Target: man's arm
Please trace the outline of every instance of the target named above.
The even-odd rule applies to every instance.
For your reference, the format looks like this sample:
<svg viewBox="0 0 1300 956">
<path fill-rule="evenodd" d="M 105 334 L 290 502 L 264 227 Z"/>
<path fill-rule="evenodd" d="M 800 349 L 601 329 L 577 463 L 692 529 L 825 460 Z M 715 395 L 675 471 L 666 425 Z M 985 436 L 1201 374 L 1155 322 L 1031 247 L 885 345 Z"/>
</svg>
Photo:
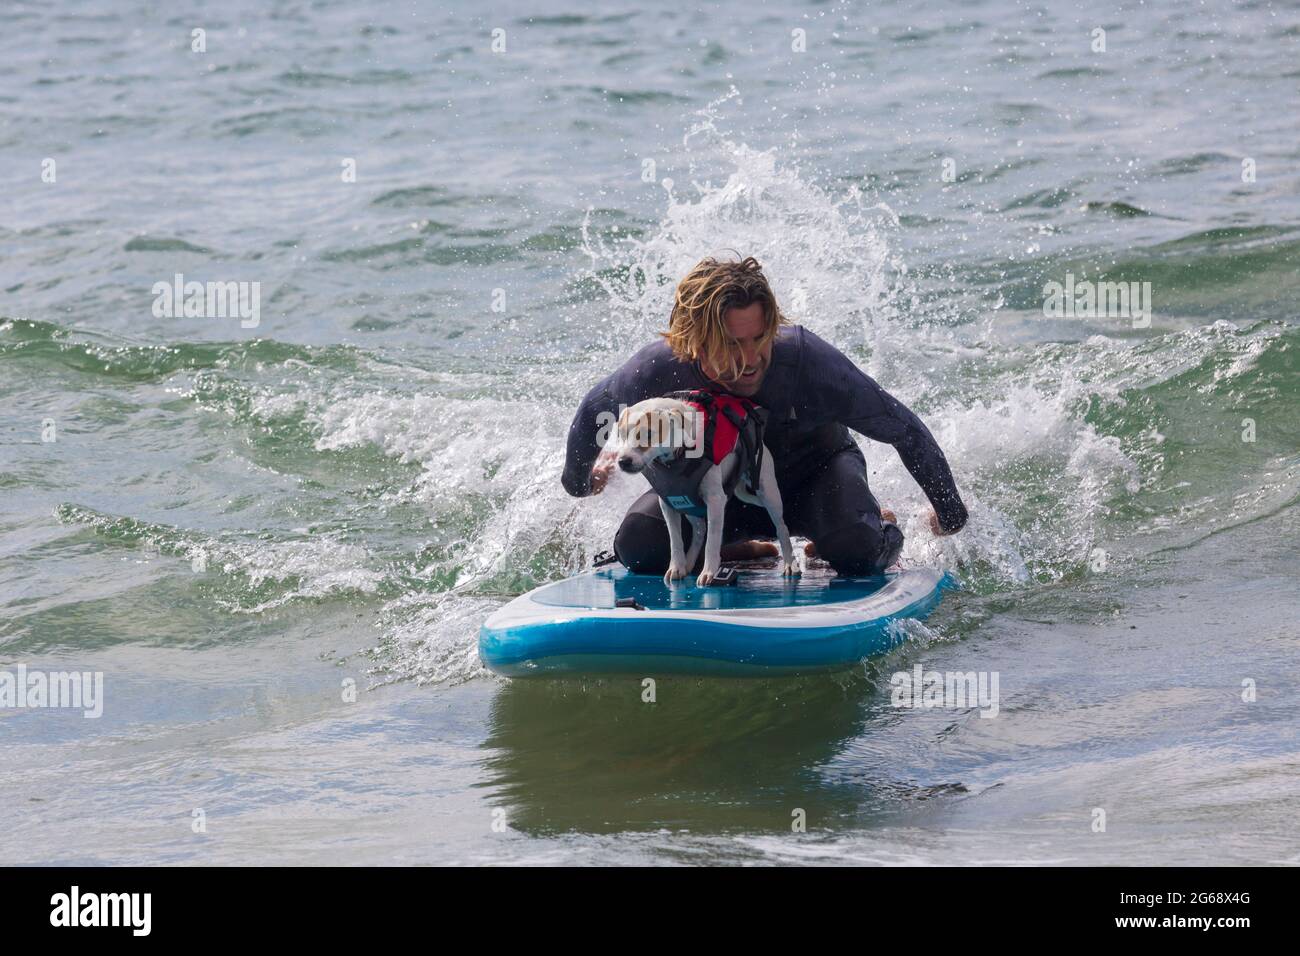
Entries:
<svg viewBox="0 0 1300 956">
<path fill-rule="evenodd" d="M 871 439 L 892 445 L 907 469 L 932 504 L 943 532 L 952 533 L 963 527 L 968 517 L 966 508 L 957 490 L 946 458 L 928 429 L 917 416 L 864 373 L 844 354 L 805 328 L 801 377 L 806 396 L 819 414 L 840 422 Z"/>
<path fill-rule="evenodd" d="M 601 415 L 616 415 L 617 407 L 609 393 L 611 375 L 593 387 L 581 404 L 570 426 L 567 442 L 566 461 L 561 480 L 566 492 L 575 497 L 584 497 L 602 489 L 592 487 L 592 468 L 602 448 L 598 439 L 602 424 L 615 420 Z"/>
<path fill-rule="evenodd" d="M 664 394 L 687 387 L 690 383 L 691 366 L 675 361 L 662 340 L 644 346 L 620 367 L 600 382 L 587 394 L 575 415 L 568 434 L 566 461 L 561 480 L 564 488 L 572 496 L 581 497 L 600 492 L 613 469 L 613 458 L 598 458 L 605 440 L 615 427 L 623 406 L 630 406 L 650 397 Z M 593 475 L 593 462 L 597 467 Z"/>
</svg>

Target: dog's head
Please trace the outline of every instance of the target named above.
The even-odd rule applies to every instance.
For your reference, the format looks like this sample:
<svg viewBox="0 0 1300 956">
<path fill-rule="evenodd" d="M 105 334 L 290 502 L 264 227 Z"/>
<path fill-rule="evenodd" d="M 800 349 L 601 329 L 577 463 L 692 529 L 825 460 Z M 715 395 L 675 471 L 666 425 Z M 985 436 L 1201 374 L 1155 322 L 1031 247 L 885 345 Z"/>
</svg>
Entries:
<svg viewBox="0 0 1300 956">
<path fill-rule="evenodd" d="M 617 463 L 622 471 L 632 474 L 640 473 L 652 460 L 677 454 L 678 450 L 694 447 L 695 420 L 694 409 L 680 401 L 664 398 L 652 398 L 623 410 L 618 422 Z"/>
</svg>

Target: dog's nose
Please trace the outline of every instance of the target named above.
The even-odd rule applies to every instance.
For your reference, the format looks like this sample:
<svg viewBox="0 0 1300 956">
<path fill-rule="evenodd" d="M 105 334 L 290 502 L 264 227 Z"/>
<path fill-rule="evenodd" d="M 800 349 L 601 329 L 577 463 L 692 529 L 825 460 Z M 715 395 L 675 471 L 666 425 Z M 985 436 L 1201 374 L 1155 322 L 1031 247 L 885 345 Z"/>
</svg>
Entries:
<svg viewBox="0 0 1300 956">
<path fill-rule="evenodd" d="M 618 459 L 618 467 L 625 472 L 632 472 L 634 468 L 634 464 L 633 459 L 629 456 L 623 456 Z"/>
</svg>

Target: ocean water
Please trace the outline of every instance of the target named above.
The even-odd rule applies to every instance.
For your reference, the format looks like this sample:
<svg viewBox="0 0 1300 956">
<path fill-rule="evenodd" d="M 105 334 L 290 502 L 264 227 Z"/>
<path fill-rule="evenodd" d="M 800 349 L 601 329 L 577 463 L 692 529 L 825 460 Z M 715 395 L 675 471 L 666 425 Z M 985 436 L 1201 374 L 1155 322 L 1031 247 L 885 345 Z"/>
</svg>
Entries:
<svg viewBox="0 0 1300 956">
<path fill-rule="evenodd" d="M 103 710 L 0 708 L 2 863 L 1088 863 L 1300 862 L 1300 545 L 1300 332 L 1300 5 L 1277 2 L 1016 3 L 723 3 L 659 9 L 631 3 L 163 3 L 96 0 L 75 4 L 6 3 L 0 18 L 0 670 L 102 672 Z M 863 440 L 873 488 L 909 535 L 904 561 L 949 569 L 964 585 L 894 653 L 841 675 L 778 681 L 662 680 L 652 706 L 635 680 L 510 684 L 481 669 L 474 644 L 481 620 L 515 594 L 588 567 L 642 487 L 625 478 L 594 499 L 569 499 L 559 484 L 568 421 L 586 389 L 664 326 L 674 281 L 705 253 L 757 255 L 791 317 L 832 341 L 923 417 L 945 449 L 973 517 L 961 535 L 936 541 L 925 529 L 923 498 L 890 449 Z M 914 669 L 998 673 L 1000 712 L 891 707 L 891 674 Z M 1151 318 L 1044 316 L 1045 284 L 1069 280 L 1150 283 Z M 259 283 L 257 318 L 157 315 L 154 288 L 174 278 Z"/>
</svg>

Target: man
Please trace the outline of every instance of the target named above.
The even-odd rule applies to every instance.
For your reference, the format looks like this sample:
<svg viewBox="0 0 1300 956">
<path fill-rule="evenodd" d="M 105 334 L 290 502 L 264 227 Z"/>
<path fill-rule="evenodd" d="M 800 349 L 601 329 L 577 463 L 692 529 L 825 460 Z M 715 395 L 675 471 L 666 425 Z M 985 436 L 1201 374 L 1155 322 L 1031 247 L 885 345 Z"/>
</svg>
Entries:
<svg viewBox="0 0 1300 956">
<path fill-rule="evenodd" d="M 739 262 L 704 259 L 679 283 L 667 333 L 642 349 L 587 394 L 570 427 L 562 484 L 575 498 L 601 492 L 616 462 L 596 441 L 600 427 L 627 406 L 675 391 L 707 387 L 750 398 L 769 411 L 764 439 L 772 458 L 790 532 L 809 539 L 813 551 L 844 576 L 880 574 L 896 560 L 904 541 L 891 513 L 884 514 L 868 487 L 864 456 L 846 428 L 893 446 L 934 507 L 928 518 L 934 534 L 951 534 L 962 528 L 968 516 L 943 454 L 925 425 L 842 353 L 810 331 L 786 322 L 758 262 L 752 256 Z M 670 559 L 669 535 L 655 492 L 648 490 L 631 506 L 614 539 L 615 556 L 632 572 L 664 574 Z M 774 537 L 775 531 L 765 509 L 731 498 L 725 510 L 724 561 L 775 553 L 774 546 L 748 540 Z M 683 528 L 687 549 L 692 528 Z"/>
</svg>

